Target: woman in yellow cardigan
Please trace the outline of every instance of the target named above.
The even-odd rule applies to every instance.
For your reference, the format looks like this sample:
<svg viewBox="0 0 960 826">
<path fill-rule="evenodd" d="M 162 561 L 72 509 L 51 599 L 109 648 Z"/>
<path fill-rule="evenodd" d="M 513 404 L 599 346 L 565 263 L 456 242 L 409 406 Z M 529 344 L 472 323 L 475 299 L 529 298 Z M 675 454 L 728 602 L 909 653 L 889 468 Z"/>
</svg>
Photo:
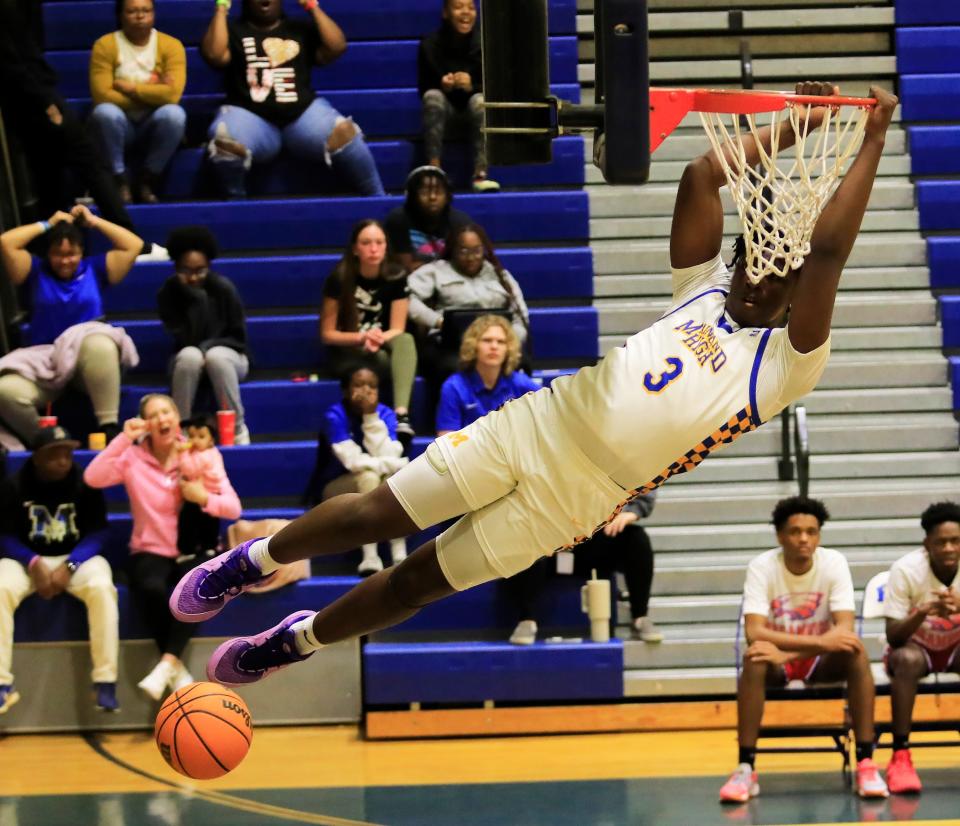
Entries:
<svg viewBox="0 0 960 826">
<path fill-rule="evenodd" d="M 90 64 L 90 88 L 95 107 L 90 117 L 95 133 L 99 136 L 106 159 L 115 175 L 124 201 L 130 204 L 132 195 L 124 157 L 125 149 L 136 143 L 140 145 L 143 161 L 137 193 L 140 202 L 157 203 L 156 190 L 163 172 L 183 138 L 186 119 L 185 111 L 178 105 L 186 83 L 186 58 L 183 44 L 175 38 L 154 30 L 154 0 L 116 0 L 119 30 L 100 37 L 93 46 Z"/>
</svg>

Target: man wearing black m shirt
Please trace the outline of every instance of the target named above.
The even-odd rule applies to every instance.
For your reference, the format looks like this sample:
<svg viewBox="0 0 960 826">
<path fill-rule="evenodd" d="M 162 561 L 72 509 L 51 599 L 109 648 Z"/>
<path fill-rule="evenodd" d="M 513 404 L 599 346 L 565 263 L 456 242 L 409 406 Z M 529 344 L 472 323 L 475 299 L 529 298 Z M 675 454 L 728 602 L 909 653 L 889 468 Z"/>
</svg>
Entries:
<svg viewBox="0 0 960 826">
<path fill-rule="evenodd" d="M 11 672 L 14 612 L 20 603 L 34 591 L 47 600 L 65 591 L 86 603 L 93 665 L 92 675 L 96 706 L 102 711 L 117 711 L 116 686 L 118 654 L 118 620 L 117 597 L 109 564 L 100 554 L 107 538 L 106 506 L 102 493 L 84 484 L 81 469 L 73 462 L 73 451 L 78 445 L 61 426 L 41 429 L 31 457 L 18 472 L 0 484 L 0 715 L 19 700 Z"/>
</svg>

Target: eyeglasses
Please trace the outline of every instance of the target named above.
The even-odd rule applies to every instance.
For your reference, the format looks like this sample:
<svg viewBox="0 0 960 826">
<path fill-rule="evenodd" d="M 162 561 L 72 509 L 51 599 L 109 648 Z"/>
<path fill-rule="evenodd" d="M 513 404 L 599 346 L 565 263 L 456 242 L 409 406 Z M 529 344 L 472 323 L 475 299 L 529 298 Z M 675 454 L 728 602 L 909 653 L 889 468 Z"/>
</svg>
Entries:
<svg viewBox="0 0 960 826">
<path fill-rule="evenodd" d="M 467 258 L 476 258 L 483 257 L 485 251 L 483 246 L 477 246 L 473 247 L 461 247 L 457 249 L 457 253 L 460 257 Z"/>
</svg>

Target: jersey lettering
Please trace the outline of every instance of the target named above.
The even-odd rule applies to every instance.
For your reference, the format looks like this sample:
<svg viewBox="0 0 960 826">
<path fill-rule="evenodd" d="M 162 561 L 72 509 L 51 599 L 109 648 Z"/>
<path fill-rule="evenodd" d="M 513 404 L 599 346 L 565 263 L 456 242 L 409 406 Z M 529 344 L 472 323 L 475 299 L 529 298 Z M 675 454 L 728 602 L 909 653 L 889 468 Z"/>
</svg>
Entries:
<svg viewBox="0 0 960 826">
<path fill-rule="evenodd" d="M 668 385 L 681 376 L 683 369 L 683 363 L 681 359 L 674 357 L 667 357 L 666 361 L 668 369 L 662 372 L 656 380 L 651 372 L 647 372 L 644 377 L 643 384 L 647 391 L 653 393 L 661 393 Z"/>
</svg>

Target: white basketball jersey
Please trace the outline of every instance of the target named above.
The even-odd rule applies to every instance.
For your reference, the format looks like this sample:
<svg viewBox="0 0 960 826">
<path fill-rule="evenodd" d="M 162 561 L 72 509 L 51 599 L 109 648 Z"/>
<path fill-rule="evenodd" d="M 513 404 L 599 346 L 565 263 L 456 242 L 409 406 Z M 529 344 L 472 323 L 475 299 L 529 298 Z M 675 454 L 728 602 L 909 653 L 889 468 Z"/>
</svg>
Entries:
<svg viewBox="0 0 960 826">
<path fill-rule="evenodd" d="M 557 413 L 583 452 L 627 491 L 650 492 L 673 475 L 691 470 L 715 450 L 756 428 L 790 403 L 813 389 L 828 360 L 830 341 L 806 355 L 793 350 L 785 328 L 740 328 L 724 311 L 731 275 L 720 257 L 695 267 L 673 271 L 674 298 L 671 308 L 655 323 L 606 355 L 597 365 L 556 380 L 550 385 L 557 400 Z"/>
</svg>

